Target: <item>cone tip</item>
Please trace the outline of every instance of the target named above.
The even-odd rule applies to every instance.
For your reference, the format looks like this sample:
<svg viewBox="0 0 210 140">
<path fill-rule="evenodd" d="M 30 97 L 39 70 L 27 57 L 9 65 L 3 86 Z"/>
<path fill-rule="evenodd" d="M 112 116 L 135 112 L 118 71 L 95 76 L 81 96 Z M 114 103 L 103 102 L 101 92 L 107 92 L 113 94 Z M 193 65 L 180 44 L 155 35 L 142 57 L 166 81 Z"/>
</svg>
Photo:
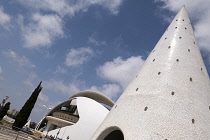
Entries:
<svg viewBox="0 0 210 140">
<path fill-rule="evenodd" d="M 184 4 L 181 9 L 184 9 L 186 12 L 186 8 L 185 4 Z"/>
</svg>

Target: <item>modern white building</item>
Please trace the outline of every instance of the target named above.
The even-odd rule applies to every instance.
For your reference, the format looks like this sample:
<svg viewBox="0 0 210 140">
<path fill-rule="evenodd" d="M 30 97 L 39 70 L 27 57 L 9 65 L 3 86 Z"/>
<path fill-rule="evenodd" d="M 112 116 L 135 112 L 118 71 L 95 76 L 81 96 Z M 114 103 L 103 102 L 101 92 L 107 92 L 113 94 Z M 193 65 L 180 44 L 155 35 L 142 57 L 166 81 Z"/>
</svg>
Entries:
<svg viewBox="0 0 210 140">
<path fill-rule="evenodd" d="M 55 138 L 65 140 L 89 140 L 93 134 L 102 122 L 108 113 L 110 108 L 115 104 L 111 101 L 111 100 L 104 96 L 98 93 L 89 91 L 83 91 L 85 92 L 80 92 L 72 96 L 67 100 L 58 105 L 51 110 L 46 116 L 38 125 L 36 129 L 43 132 L 43 135 L 53 136 Z"/>
<path fill-rule="evenodd" d="M 93 136 L 90 140 L 171 140 L 210 140 L 210 86 L 209 77 L 198 47 L 188 15 L 184 6 L 183 6 L 171 23 L 152 51 L 142 67 L 136 76 L 123 93 Z"/>
</svg>

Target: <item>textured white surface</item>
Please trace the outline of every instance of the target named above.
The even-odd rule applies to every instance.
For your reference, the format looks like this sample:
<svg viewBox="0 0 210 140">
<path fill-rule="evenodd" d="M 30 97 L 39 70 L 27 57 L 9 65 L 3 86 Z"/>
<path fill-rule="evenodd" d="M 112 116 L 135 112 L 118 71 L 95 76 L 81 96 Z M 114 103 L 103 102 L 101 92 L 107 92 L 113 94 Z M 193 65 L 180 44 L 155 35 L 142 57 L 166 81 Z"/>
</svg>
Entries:
<svg viewBox="0 0 210 140">
<path fill-rule="evenodd" d="M 48 135 L 56 136 L 59 131 L 57 138 L 61 138 L 65 140 L 69 137 L 69 140 L 89 140 L 93 134 L 102 122 L 108 113 L 110 111 L 103 106 L 97 102 L 89 98 L 83 97 L 76 97 L 77 99 L 77 107 L 80 118 L 76 124 L 64 127 L 63 127 L 60 129 L 56 129 L 48 132 Z"/>
<path fill-rule="evenodd" d="M 155 47 L 140 70 L 136 78 L 132 81 L 118 100 L 117 102 L 93 136 L 91 140 L 102 140 L 107 134 L 116 129 L 119 129 L 123 132 L 125 140 L 210 140 L 210 88 L 209 77 L 196 42 L 189 18 L 185 8 L 183 7 L 176 16 Z"/>
</svg>

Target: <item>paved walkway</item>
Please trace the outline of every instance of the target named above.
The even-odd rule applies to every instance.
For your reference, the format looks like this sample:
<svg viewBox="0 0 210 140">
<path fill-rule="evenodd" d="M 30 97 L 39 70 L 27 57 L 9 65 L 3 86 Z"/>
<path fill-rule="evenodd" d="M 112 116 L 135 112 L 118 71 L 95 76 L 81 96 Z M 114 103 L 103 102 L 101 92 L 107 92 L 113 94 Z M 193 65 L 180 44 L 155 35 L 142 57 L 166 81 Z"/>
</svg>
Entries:
<svg viewBox="0 0 210 140">
<path fill-rule="evenodd" d="M 17 136 L 17 132 L 13 131 L 0 130 L 0 140 L 33 140 L 33 139 L 29 137 L 25 137 L 20 135 Z"/>
</svg>

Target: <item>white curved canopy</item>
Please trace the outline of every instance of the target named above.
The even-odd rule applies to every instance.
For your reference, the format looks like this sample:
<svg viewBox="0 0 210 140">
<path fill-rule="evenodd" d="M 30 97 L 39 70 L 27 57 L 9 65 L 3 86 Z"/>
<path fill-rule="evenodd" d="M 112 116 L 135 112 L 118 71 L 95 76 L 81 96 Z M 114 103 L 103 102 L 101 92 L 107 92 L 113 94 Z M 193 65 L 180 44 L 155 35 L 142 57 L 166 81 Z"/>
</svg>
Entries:
<svg viewBox="0 0 210 140">
<path fill-rule="evenodd" d="M 85 97 L 90 98 L 100 103 L 107 105 L 111 107 L 113 107 L 114 103 L 114 102 L 107 97 L 103 95 L 96 92 L 88 91 L 83 91 L 78 93 L 77 93 L 71 96 L 69 99 L 77 97 Z"/>
</svg>

